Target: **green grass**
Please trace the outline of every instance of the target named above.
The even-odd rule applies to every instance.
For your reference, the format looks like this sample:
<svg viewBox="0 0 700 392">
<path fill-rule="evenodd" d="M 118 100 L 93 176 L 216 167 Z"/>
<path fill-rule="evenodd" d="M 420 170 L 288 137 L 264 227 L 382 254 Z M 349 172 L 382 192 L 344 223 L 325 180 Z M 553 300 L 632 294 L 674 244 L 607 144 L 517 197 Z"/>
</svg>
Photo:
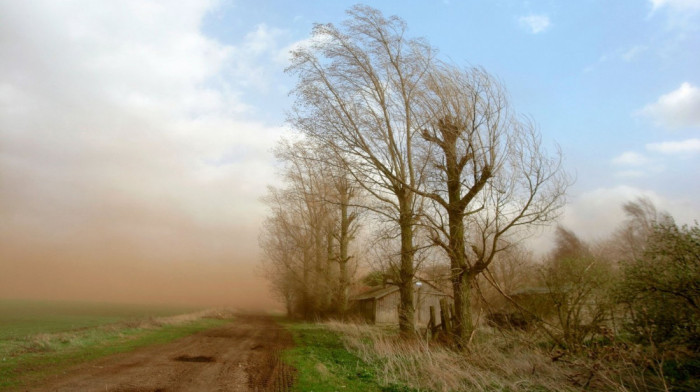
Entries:
<svg viewBox="0 0 700 392">
<path fill-rule="evenodd" d="M 283 360 L 294 367 L 297 371 L 297 376 L 294 387 L 295 391 L 331 392 L 340 391 L 361 391 L 408 392 L 413 390 L 399 385 L 382 386 L 378 383 L 374 367 L 363 361 L 358 357 L 346 350 L 339 335 L 317 324 L 299 323 L 288 323 L 282 323 L 292 334 L 294 339 L 295 347 L 283 352 Z"/>
<path fill-rule="evenodd" d="M 212 319 L 198 319 L 183 323 L 161 325 L 148 320 L 157 315 L 171 315 L 179 313 L 172 309 L 137 307 L 118 305 L 52 304 L 50 311 L 42 313 L 46 303 L 35 303 L 20 309 L 15 305 L 21 301 L 11 301 L 15 304 L 9 307 L 5 301 L 0 317 L 0 332 L 0 390 L 19 388 L 37 383 L 51 375 L 60 373 L 75 365 L 113 354 L 130 351 L 140 347 L 166 343 L 202 330 L 224 324 L 231 321 Z M 9 332 L 4 329 L 6 324 L 12 328 Z"/>
<path fill-rule="evenodd" d="M 39 333 L 54 333 L 87 328 L 130 320 L 137 320 L 152 317 L 158 317 L 185 313 L 195 310 L 191 308 L 182 308 L 159 306 L 112 304 L 75 302 L 15 300 L 0 300 L 0 345 L 3 340 L 21 339 Z"/>
</svg>

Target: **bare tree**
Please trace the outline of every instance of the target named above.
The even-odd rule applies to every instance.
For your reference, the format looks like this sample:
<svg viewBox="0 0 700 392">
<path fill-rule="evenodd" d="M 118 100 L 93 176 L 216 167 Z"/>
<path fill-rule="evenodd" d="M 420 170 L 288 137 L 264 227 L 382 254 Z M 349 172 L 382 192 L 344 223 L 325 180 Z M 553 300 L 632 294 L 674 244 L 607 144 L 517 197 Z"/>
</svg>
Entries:
<svg viewBox="0 0 700 392">
<path fill-rule="evenodd" d="M 263 270 L 274 292 L 278 294 L 285 302 L 288 315 L 297 314 L 307 318 L 312 318 L 316 308 L 312 302 L 316 298 L 313 294 L 315 278 L 309 228 L 306 219 L 305 207 L 291 190 L 270 187 L 264 200 L 270 209 L 270 214 L 264 223 L 260 239 L 260 244 L 265 254 L 263 261 Z"/>
<path fill-rule="evenodd" d="M 414 227 L 417 221 L 419 202 L 413 189 L 419 188 L 422 178 L 422 168 L 417 162 L 413 148 L 414 140 L 424 126 L 424 116 L 415 112 L 421 107 L 415 103 L 424 92 L 422 85 L 432 59 L 432 48 L 423 41 L 406 38 L 406 24 L 396 17 L 386 18 L 377 10 L 364 6 L 356 6 L 347 12 L 351 18 L 338 27 L 328 23 L 314 26 L 311 44 L 292 52 L 292 64 L 287 70 L 299 78 L 295 93 L 297 101 L 289 123 L 309 137 L 335 151 L 353 178 L 369 192 L 378 203 L 367 207 L 395 222 L 400 229 L 400 258 L 399 285 L 401 302 L 399 318 L 401 332 L 412 332 L 414 328 L 413 289 L 414 265 Z"/>
<path fill-rule="evenodd" d="M 288 309 L 307 318 L 314 318 L 327 313 L 343 314 L 346 310 L 348 286 L 351 278 L 348 264 L 351 258 L 349 247 L 357 228 L 357 209 L 351 205 L 357 196 L 357 188 L 340 165 L 333 164 L 337 157 L 326 154 L 322 148 L 309 141 L 290 142 L 283 140 L 278 145 L 275 152 L 284 165 L 283 176 L 286 185 L 283 189 L 271 188 L 265 200 L 271 212 L 265 224 L 261 244 L 266 253 L 265 272 L 275 291 L 279 293 L 288 305 Z"/>
<path fill-rule="evenodd" d="M 358 218 L 360 213 L 357 204 L 361 194 L 361 190 L 343 163 L 341 157 L 324 146 L 315 145 L 312 141 L 297 142 L 295 145 L 282 145 L 286 150 L 284 157 L 291 161 L 303 161 L 308 171 L 313 173 L 317 180 L 325 184 L 325 192 L 318 192 L 316 196 L 326 208 L 330 214 L 327 220 L 329 225 L 326 229 L 327 239 L 327 259 L 338 264 L 338 278 L 334 290 L 334 311 L 343 317 L 347 309 L 350 275 L 348 265 L 352 257 L 350 253 L 350 245 L 355 236 L 358 229 Z"/>
<path fill-rule="evenodd" d="M 670 225 L 674 224 L 673 218 L 667 212 L 658 210 L 650 199 L 646 197 L 639 197 L 634 201 L 630 201 L 622 205 L 626 216 L 625 221 L 615 233 L 609 242 L 606 247 L 610 257 L 617 259 L 616 261 L 631 261 L 639 259 L 644 255 L 649 236 L 653 233 L 655 225 L 659 224 Z"/>
<path fill-rule="evenodd" d="M 455 329 L 458 344 L 465 344 L 474 329 L 471 314 L 470 296 L 477 277 L 490 265 L 497 255 L 517 242 L 519 229 L 553 220 L 563 205 L 568 179 L 560 167 L 560 156 L 549 157 L 542 148 L 540 138 L 533 124 L 514 115 L 510 110 L 504 89 L 493 77 L 480 68 L 461 69 L 441 63 L 425 79 L 424 111 L 429 112 L 433 122 L 423 130 L 422 136 L 426 143 L 423 149 L 425 159 L 431 163 L 431 175 L 426 187 L 429 191 L 414 190 L 419 194 L 433 200 L 435 213 L 427 219 L 433 231 L 433 242 L 444 249 L 450 259 L 455 305 Z"/>
</svg>

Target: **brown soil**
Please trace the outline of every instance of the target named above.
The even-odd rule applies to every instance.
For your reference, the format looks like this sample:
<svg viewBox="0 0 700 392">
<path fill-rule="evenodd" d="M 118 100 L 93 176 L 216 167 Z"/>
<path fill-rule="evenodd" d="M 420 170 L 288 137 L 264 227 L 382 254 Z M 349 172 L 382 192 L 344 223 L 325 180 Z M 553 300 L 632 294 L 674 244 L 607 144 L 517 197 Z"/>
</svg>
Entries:
<svg viewBox="0 0 700 392">
<path fill-rule="evenodd" d="M 238 315 L 230 325 L 201 332 L 165 345 L 159 345 L 109 357 L 95 362 L 84 364 L 29 391 L 99 391 L 122 392 L 222 391 L 267 391 L 284 392 L 290 389 L 293 379 L 293 369 L 280 361 L 280 354 L 282 350 L 292 345 L 291 335 L 267 316 Z"/>
</svg>

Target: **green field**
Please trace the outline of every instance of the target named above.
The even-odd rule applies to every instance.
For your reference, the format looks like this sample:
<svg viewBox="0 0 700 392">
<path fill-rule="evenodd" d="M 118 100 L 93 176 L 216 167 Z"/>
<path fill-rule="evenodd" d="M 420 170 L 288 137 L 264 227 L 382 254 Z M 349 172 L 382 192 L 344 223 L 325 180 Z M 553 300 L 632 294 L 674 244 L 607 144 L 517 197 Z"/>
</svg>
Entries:
<svg viewBox="0 0 700 392">
<path fill-rule="evenodd" d="M 193 317 L 185 321 L 167 322 L 153 318 L 189 313 L 196 309 L 164 307 L 85 303 L 0 300 L 0 390 L 19 388 L 38 382 L 50 375 L 58 373 L 72 366 L 83 362 L 149 345 L 165 343 L 201 330 L 224 324 L 229 321 L 217 319 Z"/>
<path fill-rule="evenodd" d="M 132 320 L 139 320 L 151 317 L 159 317 L 186 313 L 196 310 L 191 308 L 138 305 L 112 304 L 77 302 L 40 301 L 20 300 L 0 300 L 0 342 L 6 340 L 21 339 L 31 335 L 42 333 L 52 333 L 76 330 Z"/>
</svg>

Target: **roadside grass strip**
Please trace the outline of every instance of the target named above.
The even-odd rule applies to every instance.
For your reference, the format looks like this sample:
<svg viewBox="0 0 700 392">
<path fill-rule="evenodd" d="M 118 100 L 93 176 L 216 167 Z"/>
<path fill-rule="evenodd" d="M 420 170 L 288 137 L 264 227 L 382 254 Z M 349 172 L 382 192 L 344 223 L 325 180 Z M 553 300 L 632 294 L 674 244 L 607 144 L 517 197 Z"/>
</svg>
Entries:
<svg viewBox="0 0 700 392">
<path fill-rule="evenodd" d="M 409 392 L 417 390 L 394 384 L 386 386 L 378 383 L 374 366 L 364 361 L 346 349 L 338 333 L 328 330 L 325 326 L 317 324 L 289 322 L 281 322 L 293 335 L 295 347 L 285 351 L 282 359 L 297 370 L 297 376 L 293 391 L 318 392 L 355 391 Z"/>
</svg>

